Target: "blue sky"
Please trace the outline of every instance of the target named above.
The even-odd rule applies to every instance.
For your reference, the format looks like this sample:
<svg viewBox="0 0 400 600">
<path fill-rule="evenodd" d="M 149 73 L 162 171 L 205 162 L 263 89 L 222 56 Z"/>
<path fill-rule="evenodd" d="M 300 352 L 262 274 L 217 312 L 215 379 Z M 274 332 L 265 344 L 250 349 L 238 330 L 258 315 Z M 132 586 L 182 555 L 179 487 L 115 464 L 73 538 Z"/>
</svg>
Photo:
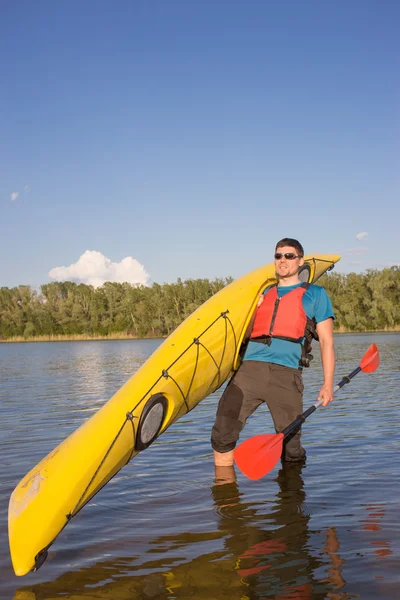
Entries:
<svg viewBox="0 0 400 600">
<path fill-rule="evenodd" d="M 163 283 L 182 278 L 238 276 L 272 259 L 274 243 L 284 235 L 299 238 L 307 252 L 342 253 L 337 270 L 343 273 L 400 264 L 399 139 L 400 93 L 400 4 L 395 0 L 333 2 L 317 1 L 217 0 L 21 1 L 6 1 L 0 7 L 1 100 L 0 121 L 0 286 L 39 285 L 52 280 L 48 273 L 88 281 L 99 272 L 115 279 L 128 273 L 132 280 Z"/>
</svg>

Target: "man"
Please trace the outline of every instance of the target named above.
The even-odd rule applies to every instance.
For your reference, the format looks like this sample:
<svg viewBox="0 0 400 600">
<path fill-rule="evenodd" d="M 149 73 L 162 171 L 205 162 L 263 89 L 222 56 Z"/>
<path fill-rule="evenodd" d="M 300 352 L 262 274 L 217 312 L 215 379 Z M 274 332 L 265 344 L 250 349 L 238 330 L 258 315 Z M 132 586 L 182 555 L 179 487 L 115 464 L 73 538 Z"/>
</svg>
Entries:
<svg viewBox="0 0 400 600">
<path fill-rule="evenodd" d="M 305 334 L 313 326 L 319 340 L 324 379 L 318 398 L 325 406 L 334 399 L 333 384 L 335 361 L 333 334 L 333 312 L 331 302 L 325 290 L 319 286 L 304 284 L 299 280 L 299 271 L 304 263 L 304 253 L 302 245 L 296 239 L 284 238 L 275 245 L 275 266 L 278 284 L 266 289 L 260 299 L 248 331 L 250 338 L 241 366 L 229 383 L 220 400 L 211 438 L 216 468 L 233 466 L 233 451 L 246 420 L 263 402 L 267 403 L 277 432 L 281 431 L 302 412 L 302 395 L 304 388 L 302 378 L 302 367 L 308 365 L 309 357 Z M 300 442 L 301 431 L 299 431 L 283 445 L 282 461 L 298 462 L 304 460 L 305 452 Z"/>
</svg>

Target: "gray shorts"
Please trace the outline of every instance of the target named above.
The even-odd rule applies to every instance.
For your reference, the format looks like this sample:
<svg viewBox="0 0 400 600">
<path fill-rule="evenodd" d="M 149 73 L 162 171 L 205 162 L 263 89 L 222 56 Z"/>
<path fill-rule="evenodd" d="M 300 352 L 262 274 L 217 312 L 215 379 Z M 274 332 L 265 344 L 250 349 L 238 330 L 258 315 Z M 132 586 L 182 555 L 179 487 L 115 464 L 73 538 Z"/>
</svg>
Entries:
<svg viewBox="0 0 400 600">
<path fill-rule="evenodd" d="M 304 388 L 301 370 L 271 363 L 255 361 L 244 361 L 226 388 L 219 402 L 211 437 L 211 443 L 214 450 L 223 453 L 233 450 L 247 419 L 263 402 L 267 404 L 273 420 L 276 432 L 280 432 L 302 412 L 303 408 L 302 396 Z M 305 452 L 300 443 L 300 431 L 285 441 L 281 459 L 289 461 L 299 461 L 305 459 Z"/>
</svg>

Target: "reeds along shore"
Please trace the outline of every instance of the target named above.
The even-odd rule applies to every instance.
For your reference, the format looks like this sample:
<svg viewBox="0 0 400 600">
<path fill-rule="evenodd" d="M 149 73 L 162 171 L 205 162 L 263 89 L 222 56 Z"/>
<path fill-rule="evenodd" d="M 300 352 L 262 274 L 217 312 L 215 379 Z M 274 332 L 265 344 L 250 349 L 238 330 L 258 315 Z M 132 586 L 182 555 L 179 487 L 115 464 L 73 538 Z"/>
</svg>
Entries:
<svg viewBox="0 0 400 600">
<path fill-rule="evenodd" d="M 106 335 L 89 335 L 85 334 L 65 335 L 60 334 L 54 335 L 33 336 L 28 338 L 21 336 L 17 336 L 6 339 L 0 339 L 0 343 L 13 343 L 36 342 L 54 342 L 77 341 L 93 341 L 116 340 L 124 340 L 157 339 L 164 339 L 168 336 L 157 335 L 151 336 L 138 336 L 132 335 L 127 332 L 122 332 Z M 400 326 L 393 328 L 388 328 L 376 330 L 368 330 L 360 331 L 346 330 L 345 328 L 341 327 L 334 332 L 335 334 L 346 334 L 363 333 L 367 334 L 380 333 L 391 333 L 400 332 Z"/>
<path fill-rule="evenodd" d="M 78 334 L 67 334 L 45 335 L 25 337 L 23 336 L 16 336 L 6 339 L 0 339 L 0 343 L 31 342 L 52 342 L 75 341 L 118 340 L 147 339 L 158 339 L 167 337 L 165 336 L 149 336 L 141 337 L 130 334 L 127 332 L 119 332 L 117 333 L 102 335 Z"/>
</svg>

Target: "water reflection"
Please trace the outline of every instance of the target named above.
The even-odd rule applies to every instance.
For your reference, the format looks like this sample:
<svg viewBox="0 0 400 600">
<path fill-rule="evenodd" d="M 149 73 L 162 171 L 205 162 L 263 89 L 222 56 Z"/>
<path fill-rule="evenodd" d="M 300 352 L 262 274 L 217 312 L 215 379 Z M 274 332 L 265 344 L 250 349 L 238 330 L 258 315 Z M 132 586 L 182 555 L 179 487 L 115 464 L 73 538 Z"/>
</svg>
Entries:
<svg viewBox="0 0 400 600">
<path fill-rule="evenodd" d="M 232 521 L 229 516 L 235 518 L 237 525 L 230 530 L 226 538 L 226 544 L 230 552 L 237 557 L 235 568 L 238 575 L 248 589 L 244 598 L 274 598 L 282 600 L 288 598 L 324 598 L 330 589 L 343 587 L 344 580 L 337 581 L 337 565 L 332 560 L 332 572 L 325 582 L 317 582 L 314 573 L 322 563 L 310 550 L 309 516 L 305 502 L 306 498 L 302 473 L 304 466 L 297 464 L 284 464 L 280 470 L 276 479 L 279 489 L 274 502 L 267 514 L 256 507 L 241 503 L 239 490 L 232 473 L 216 471 L 216 485 L 213 489 L 214 500 L 225 518 L 221 518 L 220 527 L 224 530 Z M 332 538 L 333 533 L 331 529 L 325 550 L 325 554 L 332 553 Z M 230 482 L 219 486 L 224 480 Z"/>
<path fill-rule="evenodd" d="M 329 558 L 330 564 L 327 570 L 328 576 L 325 581 L 331 584 L 331 587 L 337 590 L 341 590 L 345 585 L 346 583 L 343 577 L 343 568 L 344 562 L 339 553 L 340 544 L 337 535 L 336 527 L 329 527 L 326 533 L 326 542 L 323 551 Z M 339 600 L 344 597 L 342 593 L 338 592 L 330 592 L 326 595 L 333 600 Z"/>
<path fill-rule="evenodd" d="M 400 443 L 398 414 L 400 382 L 399 358 L 400 334 L 367 336 L 337 336 L 338 377 L 349 372 L 372 341 L 380 347 L 381 367 L 375 375 L 362 375 L 339 394 L 330 408 L 316 412 L 303 431 L 309 457 L 307 466 L 298 472 L 275 471 L 259 482 L 251 482 L 233 473 L 217 473 L 214 481 L 209 437 L 218 398 L 209 398 L 176 424 L 107 486 L 57 540 L 43 569 L 21 580 L 13 575 L 8 551 L 6 514 L 9 494 L 22 476 L 118 389 L 159 343 L 145 341 L 42 344 L 0 345 L 1 378 L 0 393 L 0 565 L 2 575 L 0 597 L 24 600 L 128 598 L 234 600 L 301 598 L 344 600 L 352 598 L 392 600 L 398 597 L 400 537 L 398 505 L 399 464 L 396 458 Z M 307 373 L 307 406 L 312 403 L 319 388 L 322 373 L 317 355 L 312 372 Z M 266 416 L 249 421 L 245 435 L 255 435 L 272 427 Z"/>
<path fill-rule="evenodd" d="M 137 557 L 120 557 L 100 562 L 90 567 L 61 575 L 56 581 L 18 589 L 13 600 L 40 600 L 51 597 L 62 597 L 70 600 L 107 597 L 120 599 L 139 598 L 171 599 L 176 598 L 255 600 L 268 599 L 303 599 L 344 598 L 340 591 L 345 585 L 342 572 L 343 559 L 338 554 L 339 542 L 334 528 L 328 528 L 323 552 L 330 562 L 327 579 L 318 580 L 314 574 L 322 564 L 321 559 L 311 550 L 309 524 L 310 517 L 306 507 L 302 466 L 292 464 L 281 467 L 275 480 L 278 485 L 278 494 L 269 500 L 267 484 L 265 502 L 244 502 L 233 469 L 222 469 L 216 472 L 215 482 L 211 489 L 217 521 L 217 530 L 199 534 L 185 533 L 158 536 L 150 543 L 156 553 L 165 550 L 161 558 L 151 558 L 152 550 L 148 549 L 137 565 L 133 565 Z M 215 549 L 189 559 L 191 545 L 208 544 Z M 221 540 L 218 548 L 210 542 Z"/>
</svg>

